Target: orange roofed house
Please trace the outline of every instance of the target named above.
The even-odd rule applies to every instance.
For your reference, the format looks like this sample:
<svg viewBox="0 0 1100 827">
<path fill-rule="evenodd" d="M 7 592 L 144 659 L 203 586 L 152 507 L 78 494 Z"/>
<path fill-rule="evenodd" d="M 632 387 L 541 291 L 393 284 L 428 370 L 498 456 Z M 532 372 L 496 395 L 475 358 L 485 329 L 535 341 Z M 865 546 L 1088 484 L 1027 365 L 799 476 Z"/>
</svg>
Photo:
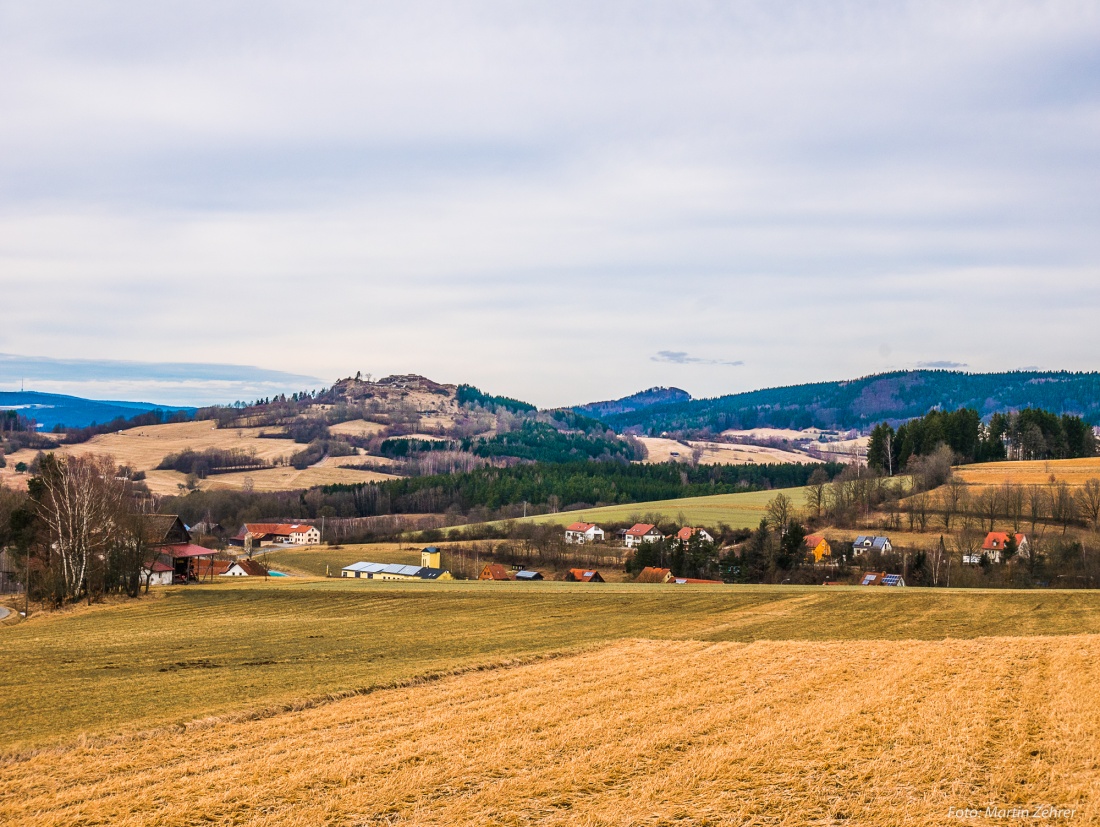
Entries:
<svg viewBox="0 0 1100 827">
<path fill-rule="evenodd" d="M 320 543 L 320 532 L 315 526 L 304 524 L 290 524 L 246 523 L 238 534 L 229 541 L 234 545 L 259 547 L 274 544 L 311 545 Z"/>
<path fill-rule="evenodd" d="M 639 523 L 626 531 L 623 536 L 625 545 L 630 548 L 646 543 L 650 543 L 665 539 L 663 535 L 654 525 Z"/>
<path fill-rule="evenodd" d="M 647 566 L 643 568 L 636 578 L 636 582 L 641 583 L 667 583 L 673 579 L 672 571 L 668 568 L 663 568 Z"/>
<path fill-rule="evenodd" d="M 576 522 L 566 527 L 565 534 L 565 542 L 571 544 L 581 544 L 597 542 L 602 542 L 605 538 L 605 532 L 598 526 L 594 524 L 583 522 Z"/>
<path fill-rule="evenodd" d="M 683 544 L 689 543 L 692 537 L 696 536 L 700 539 L 708 543 L 714 543 L 714 538 L 704 528 L 685 526 L 679 530 L 675 536 L 676 540 Z"/>
<path fill-rule="evenodd" d="M 567 574 L 565 580 L 569 582 L 605 582 L 599 572 L 595 570 L 577 569 L 570 569 Z"/>
<path fill-rule="evenodd" d="M 1009 539 L 1008 533 L 1002 532 L 989 532 L 984 541 L 980 552 L 964 555 L 963 560 L 964 564 L 980 564 L 982 554 L 987 555 L 990 561 L 1001 564 L 1005 560 L 1004 551 Z M 1017 548 L 1017 553 L 1027 554 L 1029 545 L 1026 535 L 1018 533 L 1014 536 Z"/>
<path fill-rule="evenodd" d="M 512 578 L 507 570 L 503 565 L 496 563 L 489 563 L 484 566 L 478 577 L 478 580 L 487 581 L 510 581 Z"/>
</svg>

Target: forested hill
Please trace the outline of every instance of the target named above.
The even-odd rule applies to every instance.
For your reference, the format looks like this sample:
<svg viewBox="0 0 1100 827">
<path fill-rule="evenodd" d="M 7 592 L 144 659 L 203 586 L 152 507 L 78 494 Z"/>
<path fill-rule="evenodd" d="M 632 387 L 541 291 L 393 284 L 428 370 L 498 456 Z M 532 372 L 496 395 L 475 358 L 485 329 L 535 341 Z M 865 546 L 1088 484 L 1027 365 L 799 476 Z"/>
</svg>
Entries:
<svg viewBox="0 0 1100 827">
<path fill-rule="evenodd" d="M 615 400 L 591 403 L 574 407 L 573 410 L 584 415 L 599 418 L 621 413 L 627 413 L 641 410 L 653 406 L 687 402 L 692 399 L 690 394 L 679 388 L 655 387 Z"/>
<path fill-rule="evenodd" d="M 1092 424 L 1100 423 L 1100 372 L 1016 372 L 981 374 L 936 370 L 919 370 L 885 373 L 847 381 L 825 382 L 760 390 L 709 399 L 700 399 L 599 416 L 603 421 L 620 432 L 626 430 L 651 434 L 659 432 L 740 429 L 760 427 L 795 428 L 819 427 L 829 429 L 865 428 L 882 421 L 896 423 L 925 414 L 935 407 L 948 411 L 967 406 L 978 411 L 982 417 L 1032 406 L 1055 412 L 1079 415 Z"/>
</svg>

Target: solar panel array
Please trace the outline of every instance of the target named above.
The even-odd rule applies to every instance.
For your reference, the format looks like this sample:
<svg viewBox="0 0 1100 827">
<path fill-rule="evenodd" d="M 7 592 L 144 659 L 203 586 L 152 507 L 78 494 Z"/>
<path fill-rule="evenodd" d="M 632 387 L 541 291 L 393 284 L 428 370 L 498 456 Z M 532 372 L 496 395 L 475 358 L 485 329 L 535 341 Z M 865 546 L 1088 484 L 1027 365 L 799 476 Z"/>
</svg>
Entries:
<svg viewBox="0 0 1100 827">
<path fill-rule="evenodd" d="M 886 586 L 898 586 L 902 579 L 901 575 L 894 574 L 890 574 L 885 576 L 882 584 Z"/>
</svg>

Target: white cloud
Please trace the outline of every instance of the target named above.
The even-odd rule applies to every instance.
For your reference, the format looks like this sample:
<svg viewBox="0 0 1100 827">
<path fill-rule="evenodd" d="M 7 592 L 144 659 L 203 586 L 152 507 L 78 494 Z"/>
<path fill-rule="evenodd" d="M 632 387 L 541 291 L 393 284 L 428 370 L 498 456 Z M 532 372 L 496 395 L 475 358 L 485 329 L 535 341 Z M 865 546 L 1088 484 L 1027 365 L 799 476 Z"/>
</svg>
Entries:
<svg viewBox="0 0 1100 827">
<path fill-rule="evenodd" d="M 7 309 L 0 348 L 57 357 L 251 363 L 331 380 L 358 370 L 419 372 L 553 405 L 621 395 L 655 384 L 681 383 L 697 396 L 860 373 L 924 359 L 929 340 L 948 344 L 974 371 L 1033 361 L 1086 370 L 1100 336 L 1088 319 L 1100 308 L 1100 245 L 1095 232 L 1100 129 L 1100 14 L 1092 3 L 922 3 L 858 7 L 832 3 L 636 4 L 196 4 L 178 7 L 134 4 L 0 4 L 0 284 Z M 684 354 L 736 353 L 747 364 L 734 373 L 707 357 L 653 360 L 671 339 Z M 1027 312 L 1019 335 L 991 340 L 981 321 Z"/>
</svg>

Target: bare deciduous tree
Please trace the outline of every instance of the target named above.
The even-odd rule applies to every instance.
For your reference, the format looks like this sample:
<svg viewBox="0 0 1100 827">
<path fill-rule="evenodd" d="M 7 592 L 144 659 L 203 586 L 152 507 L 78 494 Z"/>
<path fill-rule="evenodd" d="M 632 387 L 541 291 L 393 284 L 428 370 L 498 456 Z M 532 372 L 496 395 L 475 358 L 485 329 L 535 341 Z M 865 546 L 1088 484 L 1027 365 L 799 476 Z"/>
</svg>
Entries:
<svg viewBox="0 0 1100 827">
<path fill-rule="evenodd" d="M 1100 521 L 1100 479 L 1090 477 L 1084 484 L 1078 492 L 1077 497 L 1079 511 L 1095 529 Z"/>
</svg>

